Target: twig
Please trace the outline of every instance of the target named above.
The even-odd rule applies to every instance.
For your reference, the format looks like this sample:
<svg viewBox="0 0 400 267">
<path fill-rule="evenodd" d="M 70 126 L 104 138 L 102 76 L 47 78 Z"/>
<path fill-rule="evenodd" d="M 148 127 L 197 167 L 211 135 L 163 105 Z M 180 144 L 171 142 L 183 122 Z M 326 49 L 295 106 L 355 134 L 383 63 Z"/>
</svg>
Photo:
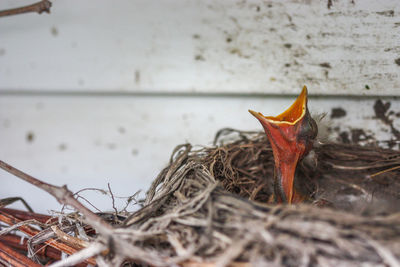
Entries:
<svg viewBox="0 0 400 267">
<path fill-rule="evenodd" d="M 22 252 L 27 253 L 28 251 L 27 245 L 28 241 L 27 239 L 17 235 L 10 234 L 8 235 L 0 236 L 0 243 L 2 243 L 18 251 Z M 45 244 L 40 244 L 42 245 L 39 245 L 34 253 L 35 257 L 37 255 L 41 257 L 42 258 L 47 258 L 55 260 L 60 260 L 61 258 L 61 251 L 58 250 Z"/>
<path fill-rule="evenodd" d="M 80 190 L 79 190 L 73 194 L 76 195 L 77 195 L 85 191 L 94 191 L 99 192 L 105 195 L 108 193 L 105 190 L 97 188 L 84 188 Z"/>
<path fill-rule="evenodd" d="M 78 250 L 64 243 L 56 241 L 52 237 L 48 235 L 48 231 L 46 230 L 41 231 L 34 229 L 26 223 L 22 223 L 18 227 L 21 232 L 26 234 L 32 238 L 28 242 L 28 250 L 29 252 L 30 243 L 33 238 L 37 239 L 43 236 L 44 243 L 61 251 L 65 253 L 70 255 L 76 252 Z M 9 225 L 13 225 L 21 222 L 20 220 L 12 216 L 12 215 L 0 212 L 0 221 L 1 221 Z M 93 264 L 97 263 L 92 259 L 88 259 L 88 263 Z M 53 235 L 53 231 L 49 228 L 48 228 L 51 232 Z"/>
<path fill-rule="evenodd" d="M 21 201 L 22 203 L 28 211 L 33 213 L 33 210 L 29 205 L 23 198 L 19 197 L 10 197 L 8 198 L 0 199 L 0 208 L 3 207 L 7 206 L 17 201 Z"/>
<path fill-rule="evenodd" d="M 109 182 L 108 185 L 107 183 L 108 187 L 112 200 L 112 206 L 115 212 L 115 219 L 117 220 L 118 215 L 118 211 L 116 207 L 115 206 L 115 201 L 114 196 L 111 189 Z"/>
<path fill-rule="evenodd" d="M 123 212 L 127 212 L 127 209 L 131 202 L 133 201 L 136 202 L 132 205 L 136 205 L 138 202 L 138 200 L 136 199 L 139 194 L 140 192 L 141 194 L 141 190 L 136 191 L 133 195 L 129 196 L 126 202 L 126 204 L 122 210 L 121 209 L 121 213 Z"/>
<path fill-rule="evenodd" d="M 88 200 L 84 197 L 79 194 L 85 191 L 92 191 L 99 192 L 106 195 L 108 193 L 105 190 L 96 188 L 83 188 L 83 189 L 76 191 L 78 192 L 73 193 L 73 196 L 76 196 L 77 201 L 79 199 L 85 200 L 84 201 L 91 206 L 96 210 L 99 212 L 102 212 Z M 66 208 L 64 204 L 61 210 L 61 212 L 62 214 L 65 208 Z"/>
<path fill-rule="evenodd" d="M 96 210 L 98 211 L 96 212 L 100 212 L 102 211 L 95 206 L 87 199 L 85 197 L 78 195 L 76 199 L 79 200 L 77 199 L 81 199 L 83 200 L 92 207 Z"/>
<path fill-rule="evenodd" d="M 30 259 L 23 255 L 18 253 L 12 249 L 1 242 L 0 243 L 0 263 L 4 263 L 4 266 L 10 266 L 27 267 L 29 266 L 34 267 L 38 267 L 43 266 L 34 262 Z"/>
<path fill-rule="evenodd" d="M 390 171 L 392 171 L 400 168 L 400 166 L 396 166 L 388 169 L 383 170 L 368 176 L 369 178 L 373 178 L 374 177 Z"/>
<path fill-rule="evenodd" d="M 192 261 L 189 261 L 181 263 L 181 266 L 186 267 L 216 267 L 216 264 L 211 262 L 200 262 Z M 251 265 L 250 263 L 244 262 L 232 262 L 228 265 L 231 267 L 250 267 Z"/>
<path fill-rule="evenodd" d="M 68 190 L 65 185 L 61 187 L 52 185 L 41 181 L 0 160 L 0 168 L 37 187 L 45 191 L 53 196 L 62 204 L 69 205 L 73 207 L 83 215 L 83 221 L 91 226 L 111 244 L 115 245 L 115 251 L 119 251 L 120 256 L 124 258 L 139 259 L 143 262 L 148 263 L 155 263 L 155 265 L 160 265 L 165 260 L 154 258 L 154 253 L 149 252 L 121 238 L 116 238 L 114 241 L 114 231 L 112 226 L 108 224 L 102 219 L 87 208 L 74 198 L 72 192 Z M 93 243 L 95 244 L 76 253 L 68 258 L 67 264 L 62 263 L 54 266 L 69 266 L 71 265 L 70 261 L 80 262 L 84 260 L 88 257 L 94 256 L 99 254 L 102 252 L 108 253 L 107 246 L 100 243 Z M 23 226 L 19 229 L 31 232 L 31 229 L 22 229 L 27 226 Z"/>
<path fill-rule="evenodd" d="M 94 243 L 85 248 L 63 260 L 57 262 L 49 266 L 53 267 L 72 266 L 85 260 L 86 259 L 90 258 L 99 254 L 107 248 L 104 244 L 98 243 Z"/>
<path fill-rule="evenodd" d="M 55 225 L 54 225 L 50 227 L 60 240 L 61 240 L 71 246 L 79 250 L 80 249 L 85 248 L 89 246 L 89 243 L 85 241 L 75 237 L 67 234 Z"/>
<path fill-rule="evenodd" d="M 23 220 L 35 219 L 40 222 L 46 224 L 51 223 L 51 222 L 56 220 L 56 219 L 51 217 L 51 216 L 35 213 L 24 211 L 14 209 L 6 208 L 0 208 L 0 212 L 4 212 L 13 216 L 19 219 L 20 220 L 25 221 Z"/>
<path fill-rule="evenodd" d="M 393 256 L 393 253 L 385 247 L 380 244 L 376 241 L 369 238 L 367 238 L 367 242 L 374 248 L 378 255 L 382 258 L 383 262 L 387 264 L 387 266 L 396 267 L 400 267 L 400 263 L 398 259 L 397 260 L 394 254 Z"/>
<path fill-rule="evenodd" d="M 34 224 L 42 226 L 44 226 L 43 224 L 39 222 L 34 219 L 30 219 L 32 220 L 28 220 L 20 222 L 3 229 L 3 230 L 0 231 L 0 235 L 4 235 L 9 233 L 14 230 L 20 228 L 22 226 L 27 225 Z"/>
<path fill-rule="evenodd" d="M 51 1 L 46 0 L 42 0 L 42 1 L 29 5 L 17 8 L 5 10 L 0 11 L 0 17 L 20 14 L 32 12 L 35 12 L 39 14 L 44 13 L 42 12 L 50 13 L 50 8 L 52 5 Z"/>
<path fill-rule="evenodd" d="M 103 220 L 98 216 L 91 211 L 74 198 L 72 192 L 68 190 L 67 186 L 65 185 L 61 187 L 52 185 L 41 181 L 23 172 L 4 162 L 0 160 L 0 168 L 35 186 L 45 191 L 50 194 L 54 197 L 62 204 L 69 205 L 73 207 L 84 215 L 83 220 L 90 225 L 98 232 L 108 236 L 112 233 L 112 227 Z"/>
</svg>

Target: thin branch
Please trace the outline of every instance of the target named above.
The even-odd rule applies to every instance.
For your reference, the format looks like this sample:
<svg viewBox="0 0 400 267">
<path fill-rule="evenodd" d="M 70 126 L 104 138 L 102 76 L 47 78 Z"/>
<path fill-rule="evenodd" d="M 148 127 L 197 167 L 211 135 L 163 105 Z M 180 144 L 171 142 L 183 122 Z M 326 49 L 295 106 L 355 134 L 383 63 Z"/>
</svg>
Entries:
<svg viewBox="0 0 400 267">
<path fill-rule="evenodd" d="M 136 199 L 139 194 L 140 192 L 141 194 L 141 190 L 136 191 L 133 195 L 129 196 L 126 202 L 126 204 L 122 210 L 120 211 L 123 212 L 127 212 L 127 209 L 131 202 L 133 201 L 136 202 L 132 205 L 136 205 L 138 202 L 138 200 Z"/>
<path fill-rule="evenodd" d="M 3 207 L 7 206 L 11 204 L 12 204 L 17 201 L 21 201 L 22 203 L 28 211 L 33 213 L 34 212 L 32 208 L 29 205 L 23 198 L 19 197 L 10 197 L 8 198 L 0 199 L 0 208 Z"/>
<path fill-rule="evenodd" d="M 61 187 L 52 185 L 41 181 L 27 174 L 4 162 L 0 160 L 0 168 L 35 186 L 45 191 L 50 194 L 54 197 L 62 204 L 69 205 L 73 207 L 84 215 L 83 220 L 90 225 L 98 232 L 108 236 L 112 233 L 112 227 L 108 224 L 102 219 L 87 208 L 74 198 L 72 192 L 68 190 L 67 186 L 65 185 Z"/>
<path fill-rule="evenodd" d="M 153 253 L 144 250 L 121 238 L 117 238 L 115 244 L 113 238 L 114 231 L 113 227 L 107 223 L 75 199 L 71 191 L 69 191 L 65 185 L 61 187 L 52 185 L 41 181 L 27 174 L 0 160 L 0 168 L 37 187 L 45 191 L 57 199 L 62 204 L 68 205 L 73 207 L 83 215 L 83 221 L 93 227 L 99 235 L 103 235 L 108 240 L 116 246 L 116 251 L 121 250 L 120 253 L 123 258 L 138 259 L 143 262 L 150 263 L 155 261 Z M 69 266 L 70 261 L 77 262 L 83 261 L 84 259 L 98 254 L 101 252 L 108 253 L 106 245 L 99 243 L 95 243 L 67 258 L 70 260 L 64 265 L 65 262 L 60 262 L 61 266 Z M 158 262 L 160 266 L 162 261 Z"/>
<path fill-rule="evenodd" d="M 115 220 L 117 220 L 118 216 L 118 211 L 115 205 L 115 199 L 113 194 L 109 183 L 108 184 L 107 183 L 108 187 L 112 200 L 112 206 L 115 212 Z"/>
<path fill-rule="evenodd" d="M 28 266 L 35 267 L 39 267 L 43 265 L 41 265 L 36 263 L 27 257 L 15 251 L 11 248 L 5 245 L 4 243 L 0 242 L 0 264 L 6 266 L 15 266 L 28 267 Z"/>
<path fill-rule="evenodd" d="M 30 219 L 30 220 L 23 221 L 15 224 L 3 229 L 0 231 L 0 235 L 4 235 L 9 233 L 14 230 L 24 225 L 28 225 L 33 224 L 39 225 L 43 227 L 45 225 L 41 223 L 34 219 Z"/>
<path fill-rule="evenodd" d="M 74 266 L 73 265 L 80 263 L 86 259 L 87 259 L 97 255 L 107 249 L 107 248 L 104 244 L 98 243 L 92 243 L 92 244 L 76 253 L 62 260 L 52 264 L 51 267 Z"/>
<path fill-rule="evenodd" d="M 24 224 L 20 224 L 19 230 L 30 237 L 27 243 L 28 256 L 29 255 L 33 257 L 36 253 L 33 248 L 36 244 L 44 243 L 52 247 L 69 255 L 76 253 L 77 249 L 74 248 L 66 244 L 53 239 L 54 232 L 49 227 L 45 230 L 40 231 L 31 227 L 30 225 Z M 4 224 L 13 225 L 22 222 L 16 218 L 11 215 L 4 212 L 0 212 L 0 221 L 6 223 Z M 95 265 L 97 263 L 92 259 L 87 259 L 89 264 Z M 67 231 L 64 227 L 62 231 Z"/>
<path fill-rule="evenodd" d="M 67 234 L 58 227 L 55 225 L 51 226 L 50 227 L 55 234 L 56 234 L 59 239 L 71 246 L 79 250 L 83 248 L 85 248 L 89 246 L 89 243 L 76 237 L 72 236 Z"/>
<path fill-rule="evenodd" d="M 102 211 L 95 206 L 87 199 L 86 198 L 79 195 L 78 195 L 76 199 L 81 199 L 83 200 L 96 210 L 99 212 L 100 212 Z"/>
<path fill-rule="evenodd" d="M 81 189 L 74 193 L 74 195 L 77 195 L 85 191 L 93 191 L 102 193 L 103 195 L 107 195 L 107 191 L 99 188 L 85 188 Z"/>
<path fill-rule="evenodd" d="M 383 170 L 368 176 L 369 178 L 373 178 L 374 177 L 382 174 L 388 172 L 395 170 L 400 168 L 400 165 L 387 169 Z"/>
<path fill-rule="evenodd" d="M 32 12 L 35 12 L 39 14 L 44 13 L 42 12 L 50 13 L 50 8 L 52 5 L 51 1 L 46 0 L 42 0 L 42 1 L 29 5 L 17 8 L 5 10 L 0 11 L 0 17 L 20 14 Z"/>
</svg>

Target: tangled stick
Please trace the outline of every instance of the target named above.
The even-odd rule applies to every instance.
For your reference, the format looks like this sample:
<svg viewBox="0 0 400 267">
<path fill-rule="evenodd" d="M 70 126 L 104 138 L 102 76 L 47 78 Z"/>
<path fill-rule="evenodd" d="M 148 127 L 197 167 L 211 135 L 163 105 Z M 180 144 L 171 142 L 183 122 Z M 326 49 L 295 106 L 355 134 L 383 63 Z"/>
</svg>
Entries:
<svg viewBox="0 0 400 267">
<path fill-rule="evenodd" d="M 32 12 L 35 12 L 39 14 L 44 13 L 42 12 L 50 13 L 50 9 L 52 5 L 51 1 L 45 0 L 40 0 L 42 1 L 29 5 L 12 9 L 4 10 L 0 10 L 0 17 L 20 14 Z"/>
</svg>

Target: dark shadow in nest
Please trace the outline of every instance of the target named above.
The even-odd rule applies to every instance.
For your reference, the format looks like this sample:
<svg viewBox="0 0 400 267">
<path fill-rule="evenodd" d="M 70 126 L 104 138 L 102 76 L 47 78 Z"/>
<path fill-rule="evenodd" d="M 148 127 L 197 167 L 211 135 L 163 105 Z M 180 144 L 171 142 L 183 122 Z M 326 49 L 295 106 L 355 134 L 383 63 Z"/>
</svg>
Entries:
<svg viewBox="0 0 400 267">
<path fill-rule="evenodd" d="M 382 215 L 400 211 L 400 152 L 376 147 L 363 147 L 356 144 L 316 143 L 312 152 L 300 163 L 296 174 L 295 185 L 308 197 L 308 201 L 318 206 L 333 208 L 362 215 Z M 270 145 L 264 133 L 239 131 L 227 128 L 218 132 L 214 142 L 217 146 L 204 149 L 205 156 L 200 158 L 201 163 L 207 166 L 216 179 L 220 181 L 224 189 L 232 193 L 251 200 L 263 203 L 273 203 L 273 183 L 274 161 Z"/>
</svg>

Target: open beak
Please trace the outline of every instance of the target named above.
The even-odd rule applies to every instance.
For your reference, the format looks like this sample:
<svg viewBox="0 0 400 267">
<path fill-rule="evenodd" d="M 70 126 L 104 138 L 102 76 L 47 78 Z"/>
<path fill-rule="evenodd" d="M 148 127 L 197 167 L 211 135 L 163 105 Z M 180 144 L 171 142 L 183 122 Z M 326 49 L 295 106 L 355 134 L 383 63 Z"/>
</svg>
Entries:
<svg viewBox="0 0 400 267">
<path fill-rule="evenodd" d="M 273 151 L 275 166 L 275 197 L 278 202 L 283 202 L 292 203 L 301 202 L 303 198 L 294 188 L 294 181 L 296 172 L 296 168 L 300 160 L 311 150 L 313 143 L 318 131 L 316 123 L 310 115 L 307 106 L 307 89 L 305 85 L 302 91 L 294 103 L 285 111 L 276 117 L 270 116 L 265 116 L 261 113 L 250 110 L 248 111 L 257 118 L 261 123 L 270 142 Z"/>
</svg>

